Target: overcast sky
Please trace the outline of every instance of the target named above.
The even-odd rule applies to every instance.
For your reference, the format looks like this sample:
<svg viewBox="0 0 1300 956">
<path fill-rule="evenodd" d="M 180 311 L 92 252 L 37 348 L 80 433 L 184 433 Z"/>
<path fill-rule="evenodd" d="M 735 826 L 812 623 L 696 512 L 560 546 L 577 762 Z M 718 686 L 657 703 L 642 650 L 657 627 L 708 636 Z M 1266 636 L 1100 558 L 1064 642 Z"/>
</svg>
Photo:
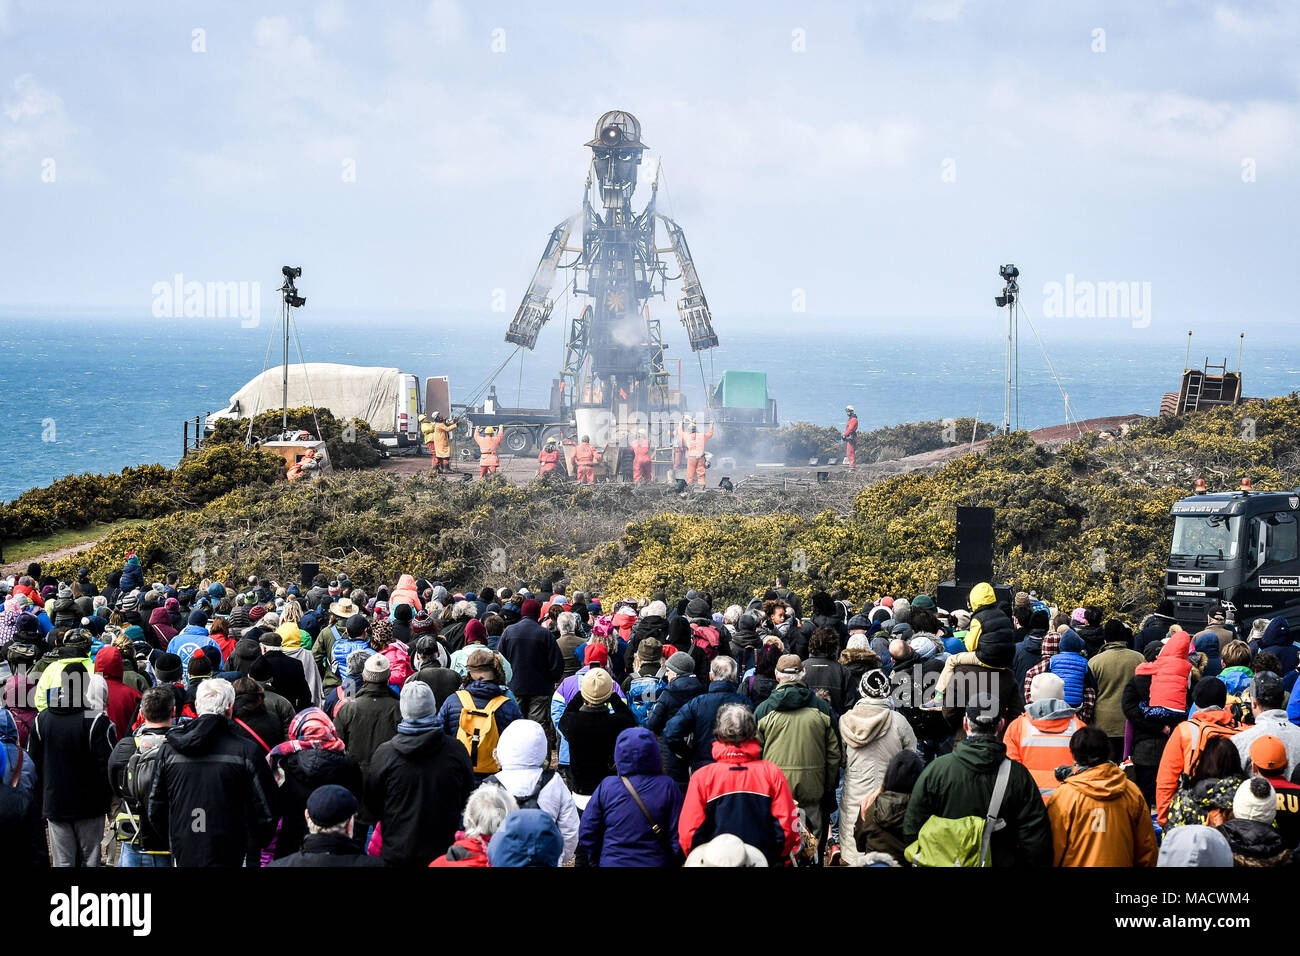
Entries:
<svg viewBox="0 0 1300 956">
<path fill-rule="evenodd" d="M 663 156 L 664 204 L 685 229 L 720 330 L 751 322 L 797 322 L 887 335 L 971 317 L 989 317 L 1000 261 L 1020 265 L 1025 306 L 1036 320 L 1047 306 L 1046 282 L 1150 282 L 1150 334 L 1250 323 L 1287 324 L 1296 317 L 1300 151 L 1300 3 L 1002 2 L 987 0 L 834 3 L 352 2 L 209 3 L 0 1 L 0 310 L 105 308 L 148 317 L 157 281 L 258 281 L 273 290 L 281 263 L 300 264 L 311 304 L 363 313 L 404 311 L 483 321 L 496 340 L 526 287 L 551 227 L 579 208 L 595 118 L 613 107 L 638 115 L 648 149 L 643 182 Z M 1096 323 L 1042 317 L 1057 330 Z"/>
</svg>

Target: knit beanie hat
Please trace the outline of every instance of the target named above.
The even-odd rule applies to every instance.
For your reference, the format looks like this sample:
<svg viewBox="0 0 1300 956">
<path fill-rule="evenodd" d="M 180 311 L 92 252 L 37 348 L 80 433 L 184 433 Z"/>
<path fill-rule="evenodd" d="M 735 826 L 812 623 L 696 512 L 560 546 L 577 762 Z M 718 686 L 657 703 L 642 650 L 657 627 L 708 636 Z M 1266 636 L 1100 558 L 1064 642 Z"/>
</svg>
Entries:
<svg viewBox="0 0 1300 956">
<path fill-rule="evenodd" d="M 536 599 L 531 598 L 524 601 L 521 607 L 521 617 L 536 620 L 539 618 L 541 605 Z"/>
<path fill-rule="evenodd" d="M 187 623 L 190 625 L 205 627 L 208 622 L 208 616 L 202 609 L 195 609 L 189 615 Z"/>
<path fill-rule="evenodd" d="M 849 637 L 846 647 L 847 650 L 868 650 L 871 646 L 869 637 L 865 634 L 854 634 Z"/>
<path fill-rule="evenodd" d="M 700 598 L 696 598 L 688 602 L 686 609 L 686 616 L 691 619 L 706 619 L 710 618 L 711 612 L 708 602 Z"/>
<path fill-rule="evenodd" d="M 1060 653 L 1078 652 L 1082 652 L 1085 646 L 1083 640 L 1072 630 L 1067 630 L 1062 636 L 1059 648 Z"/>
<path fill-rule="evenodd" d="M 481 620 L 476 618 L 468 621 L 464 629 L 464 638 L 466 644 L 479 643 L 486 643 L 487 635 L 485 626 Z"/>
<path fill-rule="evenodd" d="M 695 663 L 693 658 L 687 653 L 678 651 L 669 658 L 667 664 L 668 669 L 672 670 L 676 675 L 683 676 L 693 674 L 695 670 Z"/>
<path fill-rule="evenodd" d="M 181 659 L 178 655 L 170 653 L 164 653 L 157 658 L 154 663 L 154 675 L 160 683 L 172 683 L 181 679 L 183 668 Z"/>
<path fill-rule="evenodd" d="M 399 705 L 403 720 L 416 720 L 430 716 L 435 713 L 436 705 L 435 697 L 431 687 L 423 681 L 411 681 L 402 687 Z M 374 655 L 379 658 L 383 655 Z"/>
<path fill-rule="evenodd" d="M 346 660 L 347 675 L 354 678 L 362 676 L 366 662 L 376 653 L 367 647 L 357 649 L 349 654 Z"/>
<path fill-rule="evenodd" d="M 859 683 L 859 692 L 861 697 L 876 700 L 883 700 L 889 698 L 891 691 L 890 680 L 881 669 L 877 668 L 864 673 Z"/>
<path fill-rule="evenodd" d="M 1030 687 L 1030 694 L 1032 701 L 1036 702 L 1046 700 L 1065 700 L 1065 687 L 1063 679 L 1057 674 L 1047 671 L 1037 675 L 1032 679 Z"/>
<path fill-rule="evenodd" d="M 1239 785 L 1233 800 L 1233 814 L 1235 818 L 1256 821 L 1270 826 L 1274 821 L 1276 816 L 1276 796 L 1272 785 L 1264 778 L 1255 776 Z"/>
<path fill-rule="evenodd" d="M 213 673 L 213 662 L 207 655 L 204 648 L 197 648 L 189 659 L 188 671 L 190 678 L 208 677 Z"/>
<path fill-rule="evenodd" d="M 1202 678 L 1196 685 L 1193 694 L 1193 699 L 1198 710 L 1222 708 L 1226 705 L 1227 695 L 1227 689 L 1223 681 L 1216 677 Z"/>
<path fill-rule="evenodd" d="M 583 675 L 581 682 L 581 695 L 588 704 L 598 705 L 604 703 L 610 696 L 613 690 L 613 680 L 609 672 L 603 668 L 593 668 Z"/>
<path fill-rule="evenodd" d="M 371 655 L 366 661 L 363 670 L 363 681 L 371 683 L 388 684 L 391 665 L 386 655 L 376 653 Z"/>
<path fill-rule="evenodd" d="M 584 652 L 584 665 L 598 665 L 602 667 L 608 667 L 609 661 L 609 653 L 608 649 L 604 644 L 598 643 L 585 645 Z M 693 671 L 693 660 L 692 662 L 692 673 Z"/>
</svg>

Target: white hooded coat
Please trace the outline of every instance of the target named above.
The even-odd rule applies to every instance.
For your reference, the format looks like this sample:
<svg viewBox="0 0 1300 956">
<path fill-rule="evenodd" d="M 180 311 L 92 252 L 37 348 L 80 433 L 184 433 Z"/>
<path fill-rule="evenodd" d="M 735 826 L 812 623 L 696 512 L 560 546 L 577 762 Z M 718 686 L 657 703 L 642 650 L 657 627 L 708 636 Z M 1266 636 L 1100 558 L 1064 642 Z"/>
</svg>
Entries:
<svg viewBox="0 0 1300 956">
<path fill-rule="evenodd" d="M 842 836 L 840 844 L 844 863 L 850 866 L 859 866 L 859 855 L 852 833 L 864 800 L 880 789 L 889 763 L 896 754 L 906 749 L 915 749 L 917 741 L 914 732 L 905 718 L 890 708 L 890 701 L 863 697 L 840 719 L 839 728 L 843 743 L 844 765 L 844 781 L 841 795 L 839 825 Z"/>
<path fill-rule="evenodd" d="M 549 751 L 544 729 L 537 722 L 525 719 L 516 719 L 500 734 L 495 753 L 501 768 L 494 776 L 516 799 L 530 795 L 536 786 Z M 538 807 L 555 819 L 563 840 L 563 852 L 559 862 L 562 866 L 572 859 L 577 845 L 579 830 L 579 816 L 572 795 L 560 776 L 556 773 L 538 796 Z"/>
</svg>

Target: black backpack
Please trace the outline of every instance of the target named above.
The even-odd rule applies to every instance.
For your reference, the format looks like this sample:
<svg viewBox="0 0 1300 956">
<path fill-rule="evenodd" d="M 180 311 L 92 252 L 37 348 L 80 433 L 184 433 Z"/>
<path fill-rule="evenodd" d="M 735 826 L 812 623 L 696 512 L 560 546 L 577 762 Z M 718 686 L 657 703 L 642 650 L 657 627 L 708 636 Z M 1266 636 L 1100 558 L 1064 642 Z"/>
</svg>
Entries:
<svg viewBox="0 0 1300 956">
<path fill-rule="evenodd" d="M 123 791 L 124 800 L 138 813 L 147 813 L 148 798 L 160 761 L 164 742 L 161 741 L 147 749 L 140 749 L 141 736 L 135 736 L 136 751 L 129 758 L 125 769 Z"/>
<path fill-rule="evenodd" d="M 532 792 L 526 796 L 515 798 L 519 809 L 540 809 L 539 804 L 540 795 L 552 779 L 556 776 L 556 772 L 545 768 L 540 774 L 536 785 Z M 486 779 L 490 782 L 505 789 L 504 785 L 495 774 Z"/>
</svg>

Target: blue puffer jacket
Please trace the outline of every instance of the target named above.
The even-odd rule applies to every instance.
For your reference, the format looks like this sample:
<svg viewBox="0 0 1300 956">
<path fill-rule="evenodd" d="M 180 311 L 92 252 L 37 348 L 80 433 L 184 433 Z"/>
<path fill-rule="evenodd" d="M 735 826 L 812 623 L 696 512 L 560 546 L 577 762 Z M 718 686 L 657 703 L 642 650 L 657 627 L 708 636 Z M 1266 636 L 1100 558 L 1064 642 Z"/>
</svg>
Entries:
<svg viewBox="0 0 1300 956">
<path fill-rule="evenodd" d="M 673 864 L 680 853 L 678 838 L 678 820 L 684 799 L 681 789 L 663 771 L 660 748 L 653 734 L 645 728 L 632 728 L 623 731 L 617 738 L 614 755 L 617 773 L 627 777 L 652 817 L 669 834 L 672 857 L 654 834 L 647 819 L 619 777 L 608 777 L 599 785 L 582 814 L 579 845 L 588 865 L 612 867 L 661 867 Z"/>
<path fill-rule="evenodd" d="M 1259 642 L 1259 650 L 1267 650 L 1277 656 L 1281 664 L 1281 673 L 1285 674 L 1296 669 L 1300 661 L 1300 650 L 1293 642 L 1286 619 L 1279 615 L 1270 622 Z"/>
<path fill-rule="evenodd" d="M 681 707 L 668 723 L 663 732 L 663 740 L 669 750 L 682 759 L 689 759 L 691 771 L 713 762 L 712 754 L 713 732 L 718 710 L 724 705 L 730 703 L 741 703 L 752 710 L 752 705 L 749 699 L 737 693 L 737 685 L 729 681 L 712 681 L 707 692 L 694 697 Z M 693 736 L 693 745 L 688 744 L 688 739 Z"/>
<path fill-rule="evenodd" d="M 137 557 L 131 556 L 125 563 L 119 584 L 121 591 L 125 594 L 143 587 L 143 572 Z"/>
<path fill-rule="evenodd" d="M 1087 661 L 1080 653 L 1063 652 L 1055 655 L 1050 659 L 1048 669 L 1063 680 L 1065 687 L 1065 699 L 1067 704 L 1075 708 L 1082 704 L 1084 686 L 1087 675 Z"/>
<path fill-rule="evenodd" d="M 334 638 L 331 648 L 331 657 L 330 666 L 335 675 L 341 679 L 347 675 L 347 659 L 355 651 L 368 648 L 369 644 L 364 634 L 360 637 L 355 639 L 348 638 L 346 630 L 341 635 L 337 628 L 333 628 Z"/>
</svg>

